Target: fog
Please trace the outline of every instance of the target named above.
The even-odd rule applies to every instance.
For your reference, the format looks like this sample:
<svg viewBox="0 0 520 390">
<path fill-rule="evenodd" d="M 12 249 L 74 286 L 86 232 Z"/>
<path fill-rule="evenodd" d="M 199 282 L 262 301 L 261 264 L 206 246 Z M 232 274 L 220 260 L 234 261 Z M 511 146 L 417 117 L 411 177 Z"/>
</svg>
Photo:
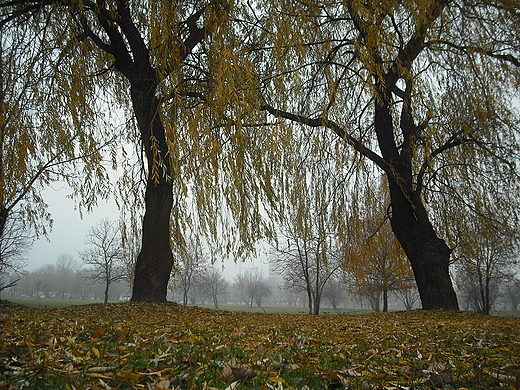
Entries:
<svg viewBox="0 0 520 390">
<path fill-rule="evenodd" d="M 53 220 L 53 227 L 48 237 L 41 237 L 34 244 L 26 256 L 27 262 L 26 270 L 32 271 L 46 264 L 54 264 L 60 254 L 68 254 L 79 260 L 78 252 L 85 249 L 85 240 L 88 230 L 103 218 L 108 218 L 115 221 L 119 218 L 119 211 L 114 201 L 99 201 L 97 206 L 89 213 L 84 211 L 82 216 L 75 206 L 75 202 L 66 196 L 72 195 L 72 190 L 66 186 L 55 185 L 41 192 L 48 206 L 48 211 L 51 215 Z M 267 260 L 268 245 L 258 251 L 256 257 L 247 259 L 242 262 L 235 263 L 234 259 L 220 259 L 213 265 L 222 270 L 226 278 L 231 280 L 238 274 L 248 269 L 255 268 L 261 269 L 266 273 L 268 269 Z"/>
</svg>

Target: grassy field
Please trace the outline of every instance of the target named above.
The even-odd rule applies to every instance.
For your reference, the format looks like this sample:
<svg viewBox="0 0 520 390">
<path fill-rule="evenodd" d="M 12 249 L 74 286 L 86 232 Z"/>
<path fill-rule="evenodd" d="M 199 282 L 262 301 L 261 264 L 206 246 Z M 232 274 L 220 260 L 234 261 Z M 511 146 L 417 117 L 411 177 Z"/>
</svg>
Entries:
<svg viewBox="0 0 520 390">
<path fill-rule="evenodd" d="M 97 304 L 102 301 L 90 300 L 74 300 L 64 299 L 42 298 L 20 297 L 0 297 L 2 299 L 19 304 L 35 308 L 41 308 L 48 309 L 65 307 L 74 305 Z M 308 309 L 304 307 L 282 306 L 255 306 L 251 307 L 246 305 L 222 304 L 218 308 L 223 311 L 231 311 L 255 313 L 264 313 L 297 314 L 307 314 Z M 355 309 L 341 309 L 337 310 L 326 308 L 322 310 L 322 314 L 346 314 L 367 313 L 367 310 Z M 213 309 L 214 305 L 200 305 L 200 307 L 211 309 Z"/>
<path fill-rule="evenodd" d="M 1 309 L 0 318 L 0 388 L 26 389 L 279 389 L 309 390 L 314 389 L 429 389 L 433 387 L 449 389 L 518 389 L 520 385 L 520 319 L 491 317 L 465 312 L 422 311 L 353 315 L 338 314 L 321 316 L 232 312 L 167 304 L 124 303 L 120 304 L 74 306 L 52 309 Z"/>
<path fill-rule="evenodd" d="M 59 299 L 47 298 L 43 299 L 27 297 L 0 297 L 2 299 L 19 304 L 35 308 L 46 309 L 58 308 L 76 305 L 98 304 L 102 302 L 98 300 L 79 300 Z M 219 305 L 219 310 L 224 311 L 232 311 L 248 313 L 283 314 L 308 314 L 308 307 L 281 306 L 272 306 L 266 305 L 259 307 L 255 305 L 251 307 L 246 305 L 230 304 Z M 323 314 L 367 314 L 372 312 L 371 310 L 356 308 L 343 308 L 339 309 L 323 308 L 320 313 Z M 502 310 L 491 314 L 494 316 L 507 317 L 520 317 L 520 311 L 514 311 Z M 202 308 L 214 309 L 214 305 L 195 305 Z M 396 307 L 392 307 L 390 311 L 403 311 L 405 308 Z"/>
<path fill-rule="evenodd" d="M 21 297 L 0 297 L 1 299 L 16 303 L 18 304 L 36 308 L 48 309 L 64 307 L 75 305 L 81 305 L 99 303 L 101 301 L 89 300 L 62 299 L 48 298 L 43 298 Z"/>
</svg>

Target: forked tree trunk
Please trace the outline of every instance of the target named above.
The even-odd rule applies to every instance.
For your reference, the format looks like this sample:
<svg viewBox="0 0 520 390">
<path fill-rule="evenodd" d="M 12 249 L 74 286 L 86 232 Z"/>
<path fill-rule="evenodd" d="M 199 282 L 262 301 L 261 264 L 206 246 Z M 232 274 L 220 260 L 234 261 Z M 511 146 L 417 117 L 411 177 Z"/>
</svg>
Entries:
<svg viewBox="0 0 520 390">
<path fill-rule="evenodd" d="M 413 271 L 421 300 L 423 309 L 439 309 L 458 310 L 459 308 L 456 294 L 454 290 L 449 272 L 449 264 L 451 252 L 445 241 L 439 238 L 429 220 L 424 206 L 419 200 L 407 199 L 403 194 L 398 184 L 389 179 L 392 208 L 391 226 L 396 236 L 408 257 Z"/>
</svg>

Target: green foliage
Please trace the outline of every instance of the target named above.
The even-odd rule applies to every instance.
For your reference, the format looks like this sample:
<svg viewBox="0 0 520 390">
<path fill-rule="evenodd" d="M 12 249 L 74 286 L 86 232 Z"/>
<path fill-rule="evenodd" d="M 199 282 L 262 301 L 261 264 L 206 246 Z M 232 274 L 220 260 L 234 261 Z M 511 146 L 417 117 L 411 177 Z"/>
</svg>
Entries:
<svg viewBox="0 0 520 390">
<path fill-rule="evenodd" d="M 84 388 L 107 387 L 133 388 L 143 386 L 154 389 L 177 388 L 225 389 L 230 388 L 292 388 L 356 388 L 389 389 L 402 387 L 429 388 L 432 382 L 441 380 L 447 388 L 517 388 L 519 357 L 520 353 L 516 339 L 519 320 L 490 317 L 461 312 L 423 311 L 349 316 L 345 315 L 321 316 L 224 312 L 169 304 L 128 304 L 75 306 L 51 310 L 3 310 L 3 319 L 0 326 L 3 336 L 0 342 L 0 383 L 4 386 L 23 386 L 27 388 Z"/>
</svg>

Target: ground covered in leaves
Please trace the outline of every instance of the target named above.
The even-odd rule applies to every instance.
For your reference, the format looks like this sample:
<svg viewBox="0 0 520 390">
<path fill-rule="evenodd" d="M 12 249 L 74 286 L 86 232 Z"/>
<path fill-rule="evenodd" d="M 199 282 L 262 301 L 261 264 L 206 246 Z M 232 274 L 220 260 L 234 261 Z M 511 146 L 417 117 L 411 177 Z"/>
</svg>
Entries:
<svg viewBox="0 0 520 390">
<path fill-rule="evenodd" d="M 520 389 L 520 320 L 485 316 L 464 312 L 420 311 L 363 315 L 325 315 L 319 316 L 226 312 L 169 304 L 125 304 L 75 306 L 50 310 L 4 307 L 0 308 L 0 388 L 23 389 L 230 389 L 425 389 L 434 388 L 457 389 Z"/>
</svg>

